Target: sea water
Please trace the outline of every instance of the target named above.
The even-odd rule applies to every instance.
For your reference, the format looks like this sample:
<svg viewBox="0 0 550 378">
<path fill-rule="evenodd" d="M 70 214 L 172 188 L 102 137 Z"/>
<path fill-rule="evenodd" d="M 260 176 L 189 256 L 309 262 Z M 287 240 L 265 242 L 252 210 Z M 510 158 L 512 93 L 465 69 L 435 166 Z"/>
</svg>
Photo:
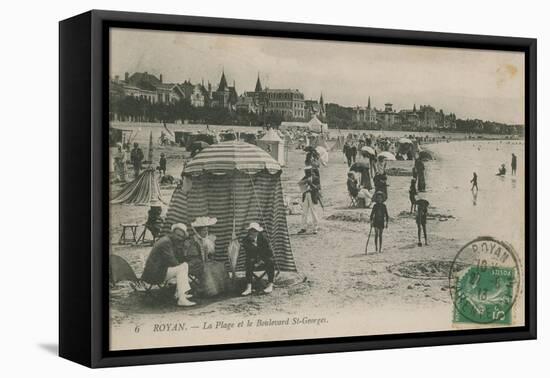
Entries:
<svg viewBox="0 0 550 378">
<path fill-rule="evenodd" d="M 479 236 L 490 236 L 511 243 L 518 252 L 523 251 L 525 226 L 525 214 L 524 210 L 525 194 L 525 157 L 523 141 L 506 141 L 461 141 L 431 145 L 429 149 L 435 154 L 436 160 L 426 163 L 427 195 L 430 204 L 438 209 L 445 209 L 457 218 L 444 227 L 446 236 L 463 240 L 467 234 L 469 239 Z M 512 175 L 511 166 L 512 152 L 517 156 L 517 171 L 515 176 Z M 477 173 L 479 191 L 471 191 L 473 172 Z M 507 174 L 501 177 L 496 175 L 501 164 L 505 164 Z"/>
</svg>

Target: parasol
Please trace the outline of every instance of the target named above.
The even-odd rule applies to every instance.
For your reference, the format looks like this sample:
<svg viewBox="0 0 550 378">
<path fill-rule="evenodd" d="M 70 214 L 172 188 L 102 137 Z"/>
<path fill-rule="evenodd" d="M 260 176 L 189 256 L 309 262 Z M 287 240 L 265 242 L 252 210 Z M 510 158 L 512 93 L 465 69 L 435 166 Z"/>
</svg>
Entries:
<svg viewBox="0 0 550 378">
<path fill-rule="evenodd" d="M 420 151 L 419 154 L 419 158 L 423 160 L 433 160 L 433 158 L 431 154 L 427 151 Z"/>
<path fill-rule="evenodd" d="M 272 174 L 281 171 L 281 167 L 279 163 L 272 158 L 267 152 L 256 146 L 248 143 L 237 141 L 229 141 L 207 146 L 194 157 L 186 166 L 184 170 L 184 175 L 197 175 L 205 173 L 220 174 L 225 174 L 230 173 L 236 170 L 244 172 L 248 174 L 254 174 L 259 172 L 265 170 Z"/>
<path fill-rule="evenodd" d="M 382 158 L 385 160 L 389 160 L 393 161 L 397 159 L 396 158 L 391 152 L 387 151 L 384 151 L 378 154 L 379 159 L 380 158 Z"/>
<path fill-rule="evenodd" d="M 361 149 L 362 152 L 366 152 L 371 155 L 374 156 L 376 155 L 375 149 L 369 146 L 363 146 Z"/>
<path fill-rule="evenodd" d="M 315 149 L 319 155 L 319 159 L 323 166 L 327 166 L 329 157 L 327 150 L 322 146 L 317 146 Z"/>
<path fill-rule="evenodd" d="M 427 207 L 429 204 L 429 202 L 425 193 L 421 192 L 416 195 L 416 204 L 421 206 L 424 205 Z"/>
</svg>

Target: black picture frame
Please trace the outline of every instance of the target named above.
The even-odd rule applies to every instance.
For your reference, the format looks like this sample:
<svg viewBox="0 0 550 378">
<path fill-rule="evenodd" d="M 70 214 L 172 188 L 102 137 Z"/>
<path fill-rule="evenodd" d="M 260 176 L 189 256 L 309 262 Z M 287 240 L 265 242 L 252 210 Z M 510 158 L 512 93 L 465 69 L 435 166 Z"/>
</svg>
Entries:
<svg viewBox="0 0 550 378">
<path fill-rule="evenodd" d="M 59 262 L 59 356 L 90 367 L 103 367 L 287 355 L 488 342 L 536 339 L 537 322 L 536 313 L 536 84 L 537 39 L 335 26 L 152 14 L 93 10 L 60 22 L 59 27 L 59 119 L 60 191 Z M 318 339 L 135 350 L 114 352 L 108 350 L 108 259 L 104 252 L 108 250 L 108 183 L 105 179 L 108 166 L 107 131 L 108 117 L 108 31 L 110 27 L 199 32 L 378 43 L 514 51 L 525 52 L 525 140 L 527 153 L 525 187 L 526 230 L 525 249 L 525 326 L 509 328 Z"/>
</svg>

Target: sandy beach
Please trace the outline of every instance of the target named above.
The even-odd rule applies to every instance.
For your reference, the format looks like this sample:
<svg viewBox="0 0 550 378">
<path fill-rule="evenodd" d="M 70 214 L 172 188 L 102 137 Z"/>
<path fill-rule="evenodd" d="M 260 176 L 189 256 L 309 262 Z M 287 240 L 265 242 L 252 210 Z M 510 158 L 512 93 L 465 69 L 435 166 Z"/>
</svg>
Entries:
<svg viewBox="0 0 550 378">
<path fill-rule="evenodd" d="M 369 254 L 365 255 L 365 245 L 369 229 L 370 209 L 350 209 L 346 183 L 347 164 L 341 151 L 330 152 L 329 165 L 320 169 L 324 210 L 317 208 L 321 219 L 319 234 L 295 235 L 300 228 L 301 215 L 289 215 L 287 219 L 298 274 L 283 273 L 276 279 L 274 292 L 270 295 L 255 295 L 244 298 L 234 294 L 223 298 L 197 299 L 198 306 L 183 309 L 162 297 L 134 291 L 122 282 L 111 291 L 111 319 L 112 333 L 127 334 L 137 325 L 150 323 L 150 315 L 155 314 L 155 323 L 199 322 L 210 319 L 231 319 L 237 316 L 243 319 L 298 317 L 308 314 L 323 314 L 343 322 L 338 329 L 343 330 L 353 319 L 340 318 L 339 314 L 352 312 L 370 320 L 358 329 L 354 327 L 341 334 L 368 334 L 402 332 L 418 328 L 418 322 L 431 313 L 442 312 L 444 321 L 422 324 L 424 330 L 450 329 L 452 308 L 448 277 L 450 263 L 462 245 L 480 235 L 490 235 L 509 241 L 523 259 L 523 223 L 518 221 L 518 213 L 508 211 L 511 203 L 522 213 L 523 171 L 521 162 L 517 180 L 507 177 L 503 181 L 493 175 L 500 163 L 508 163 L 513 151 L 523 163 L 523 143 L 518 141 L 455 141 L 422 146 L 434 154 L 435 160 L 426 163 L 427 190 L 430 201 L 427 246 L 417 247 L 415 218 L 408 211 L 410 207 L 408 192 L 411 176 L 389 176 L 388 199 L 386 203 L 390 217 L 389 227 L 384 233 L 384 248 L 382 253 L 374 254 L 374 241 L 370 241 Z M 140 277 L 151 246 L 118 245 L 121 223 L 142 223 L 146 218 L 147 206 L 113 205 L 111 217 L 118 222 L 111 222 L 112 253 L 124 257 Z M 289 201 L 300 197 L 297 181 L 303 176 L 304 152 L 290 147 L 287 164 L 282 174 L 283 190 Z M 157 162 L 162 151 L 167 155 L 168 173 L 179 178 L 184 154 L 179 147 L 155 147 L 153 161 Z M 383 314 L 390 307 L 394 315 L 416 310 L 419 319 L 409 324 L 399 315 L 394 319 Z M 474 200 L 468 183 L 474 170 L 480 177 L 480 192 Z M 411 172 L 413 161 L 391 161 L 386 168 L 400 168 Z M 289 333 L 288 338 L 316 337 L 313 331 L 304 333 Z M 168 204 L 174 187 L 162 187 L 162 196 Z M 282 333 L 271 335 L 262 335 L 268 339 L 286 338 Z M 129 346 L 115 340 L 113 346 L 123 348 Z M 213 340 L 203 335 L 201 339 L 205 344 Z M 235 342 L 236 333 L 225 342 Z M 160 338 L 157 345 L 162 346 L 166 339 Z M 113 193 L 122 187 L 114 184 Z M 501 229 L 506 229 L 508 233 L 501 236 Z M 510 228 L 518 231 L 510 234 Z"/>
</svg>

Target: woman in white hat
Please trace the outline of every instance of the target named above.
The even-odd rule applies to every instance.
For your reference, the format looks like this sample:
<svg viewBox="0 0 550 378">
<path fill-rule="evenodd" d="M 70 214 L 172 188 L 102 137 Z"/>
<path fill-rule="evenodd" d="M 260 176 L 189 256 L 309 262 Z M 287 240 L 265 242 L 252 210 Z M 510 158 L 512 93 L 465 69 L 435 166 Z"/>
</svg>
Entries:
<svg viewBox="0 0 550 378">
<path fill-rule="evenodd" d="M 195 276 L 200 277 L 200 286 L 198 290 L 202 296 L 209 297 L 219 295 L 228 289 L 229 283 L 229 277 L 223 262 L 218 262 L 214 261 L 216 236 L 209 233 L 209 228 L 217 223 L 217 219 L 208 217 L 197 217 L 191 224 L 194 234 L 192 240 L 196 248 L 191 248 L 194 250 L 198 249 L 200 252 L 200 265 L 201 271 Z"/>
<path fill-rule="evenodd" d="M 197 243 L 200 248 L 202 261 L 205 262 L 213 258 L 215 247 L 216 236 L 209 234 L 209 227 L 217 223 L 217 219 L 208 217 L 197 217 L 191 224 L 194 231 L 194 235 L 193 238 Z"/>
<path fill-rule="evenodd" d="M 275 268 L 273 252 L 268 241 L 263 233 L 263 229 L 257 222 L 253 222 L 248 225 L 247 232 L 248 232 L 241 245 L 246 254 L 246 280 L 247 284 L 246 289 L 242 293 L 243 296 L 249 296 L 252 292 L 253 273 L 256 263 L 263 262 L 263 265 L 268 277 L 268 286 L 262 291 L 265 293 L 271 293 L 273 290 L 273 285 Z"/>
</svg>

